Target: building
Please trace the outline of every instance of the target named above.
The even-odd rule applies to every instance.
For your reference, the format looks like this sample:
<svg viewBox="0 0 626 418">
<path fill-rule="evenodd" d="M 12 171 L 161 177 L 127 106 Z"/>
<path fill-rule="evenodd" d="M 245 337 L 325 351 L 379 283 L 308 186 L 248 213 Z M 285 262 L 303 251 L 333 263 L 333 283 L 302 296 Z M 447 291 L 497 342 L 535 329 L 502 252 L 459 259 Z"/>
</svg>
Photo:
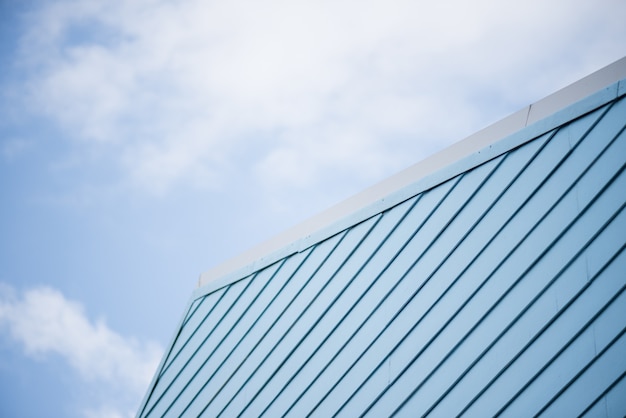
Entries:
<svg viewBox="0 0 626 418">
<path fill-rule="evenodd" d="M 621 60 L 514 114 L 229 263 L 203 275 L 138 413 L 138 417 L 203 416 L 407 416 L 624 416 L 626 412 L 626 189 L 626 59 Z"/>
</svg>

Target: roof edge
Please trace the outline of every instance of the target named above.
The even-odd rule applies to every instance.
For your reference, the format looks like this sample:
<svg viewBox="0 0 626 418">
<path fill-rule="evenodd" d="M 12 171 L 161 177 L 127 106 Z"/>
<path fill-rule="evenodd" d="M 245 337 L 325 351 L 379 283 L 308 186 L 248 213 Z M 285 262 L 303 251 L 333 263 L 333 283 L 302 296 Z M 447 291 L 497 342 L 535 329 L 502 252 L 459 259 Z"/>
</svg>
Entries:
<svg viewBox="0 0 626 418">
<path fill-rule="evenodd" d="M 218 265 L 202 274 L 198 281 L 197 297 L 239 280 L 287 256 L 305 249 L 414 196 L 529 141 L 567 122 L 592 111 L 626 94 L 626 57 L 619 60 L 475 133 L 464 139 L 378 183 L 239 255 Z"/>
</svg>

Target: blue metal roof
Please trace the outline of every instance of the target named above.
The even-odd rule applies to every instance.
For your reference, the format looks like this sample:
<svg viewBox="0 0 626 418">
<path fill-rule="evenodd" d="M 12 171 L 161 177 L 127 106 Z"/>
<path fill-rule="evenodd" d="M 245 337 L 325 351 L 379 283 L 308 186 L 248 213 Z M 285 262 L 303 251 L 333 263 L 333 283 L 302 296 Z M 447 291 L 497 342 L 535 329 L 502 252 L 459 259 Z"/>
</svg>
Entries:
<svg viewBox="0 0 626 418">
<path fill-rule="evenodd" d="M 582 415 L 623 416 L 626 412 L 626 274 L 626 173 L 626 101 L 623 81 L 610 87 L 616 92 L 599 102 L 597 94 L 574 105 L 583 111 L 563 121 L 563 112 L 540 122 L 551 129 L 519 131 L 516 145 L 427 188 L 397 199 L 391 205 L 272 261 L 254 265 L 247 274 L 199 288 L 194 294 L 175 337 L 137 416 L 327 416 L 336 415 L 403 416 Z"/>
</svg>

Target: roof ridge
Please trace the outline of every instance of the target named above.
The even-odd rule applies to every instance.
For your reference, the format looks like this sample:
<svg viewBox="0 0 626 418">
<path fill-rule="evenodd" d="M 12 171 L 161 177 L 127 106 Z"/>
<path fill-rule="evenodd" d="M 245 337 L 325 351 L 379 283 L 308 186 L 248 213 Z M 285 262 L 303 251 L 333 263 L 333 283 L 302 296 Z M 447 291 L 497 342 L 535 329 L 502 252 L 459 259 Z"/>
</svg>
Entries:
<svg viewBox="0 0 626 418">
<path fill-rule="evenodd" d="M 567 122 L 592 111 L 626 94 L 626 57 L 617 61 L 476 132 L 468 137 L 323 211 L 303 222 L 201 274 L 197 287 L 209 286 L 216 289 L 240 279 L 289 255 L 303 250 L 351 226 L 400 203 L 461 173 L 486 162 Z"/>
</svg>

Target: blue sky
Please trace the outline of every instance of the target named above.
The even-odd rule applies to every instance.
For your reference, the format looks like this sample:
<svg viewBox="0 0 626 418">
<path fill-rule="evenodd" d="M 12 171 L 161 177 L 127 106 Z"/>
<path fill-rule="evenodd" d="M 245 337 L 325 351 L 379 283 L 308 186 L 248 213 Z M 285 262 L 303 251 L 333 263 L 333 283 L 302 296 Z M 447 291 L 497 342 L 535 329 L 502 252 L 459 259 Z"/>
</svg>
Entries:
<svg viewBox="0 0 626 418">
<path fill-rule="evenodd" d="M 0 416 L 132 417 L 173 333 L 200 273 L 530 103 L 626 55 L 626 3 L 617 0 L 508 2 L 481 0 L 472 2 L 344 1 L 46 0 L 0 0 Z"/>
</svg>

